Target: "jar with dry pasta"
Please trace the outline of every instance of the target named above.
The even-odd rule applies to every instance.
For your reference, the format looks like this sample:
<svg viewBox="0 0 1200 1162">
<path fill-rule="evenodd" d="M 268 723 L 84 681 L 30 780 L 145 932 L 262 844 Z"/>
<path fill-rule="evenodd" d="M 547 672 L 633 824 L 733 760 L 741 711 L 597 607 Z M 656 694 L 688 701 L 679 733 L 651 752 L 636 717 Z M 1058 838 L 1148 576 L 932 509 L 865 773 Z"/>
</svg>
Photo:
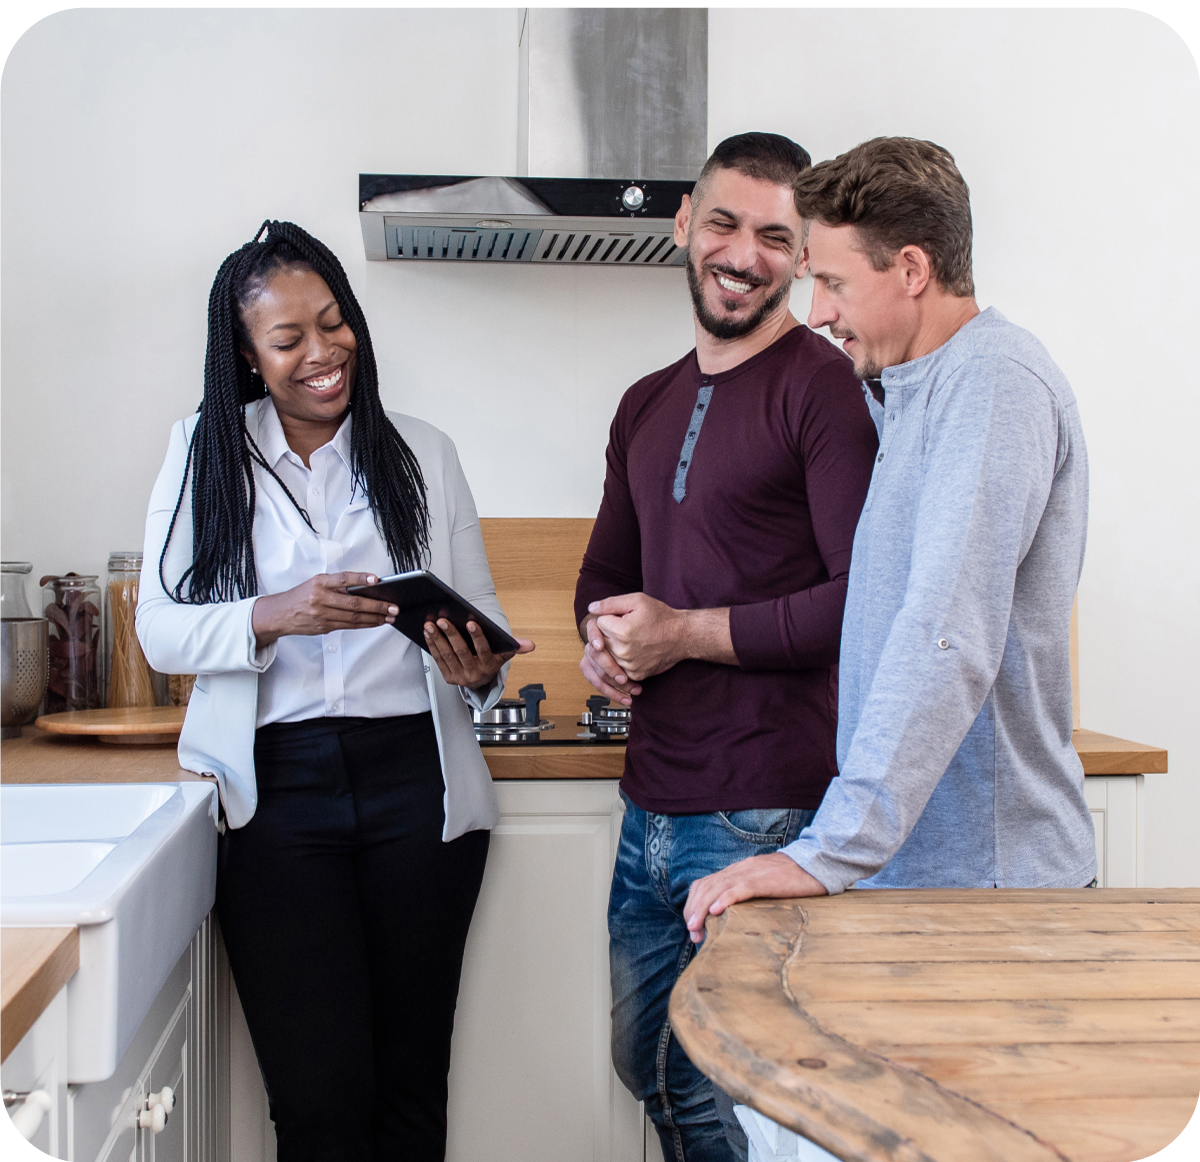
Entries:
<svg viewBox="0 0 1200 1162">
<path fill-rule="evenodd" d="M 136 634 L 135 622 L 142 558 L 142 552 L 113 552 L 109 558 L 104 603 L 106 638 L 109 646 L 107 672 L 107 704 L 109 708 L 130 707 L 151 707 L 166 703 L 166 677 L 149 668 Z"/>
</svg>

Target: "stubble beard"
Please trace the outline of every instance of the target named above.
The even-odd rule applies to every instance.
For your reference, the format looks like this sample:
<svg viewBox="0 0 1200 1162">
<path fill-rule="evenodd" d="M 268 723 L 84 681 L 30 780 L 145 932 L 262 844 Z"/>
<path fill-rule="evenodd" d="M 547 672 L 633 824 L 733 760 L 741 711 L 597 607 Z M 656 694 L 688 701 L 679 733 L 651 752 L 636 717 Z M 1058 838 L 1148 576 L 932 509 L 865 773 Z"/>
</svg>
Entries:
<svg viewBox="0 0 1200 1162">
<path fill-rule="evenodd" d="M 883 367 L 868 356 L 864 355 L 853 361 L 853 371 L 856 377 L 863 381 L 881 378 Z M 830 335 L 837 340 L 858 339 L 852 332 L 844 331 L 840 333 L 830 328 Z"/>
<path fill-rule="evenodd" d="M 884 368 L 872 360 L 868 358 L 861 363 L 855 362 L 853 370 L 856 377 L 862 380 L 875 380 L 880 379 Z"/>
<path fill-rule="evenodd" d="M 744 319 L 716 317 L 708 308 L 703 295 L 701 279 L 689 251 L 685 265 L 688 284 L 696 317 L 702 328 L 717 340 L 730 340 L 742 337 L 756 330 L 766 318 L 786 302 L 791 290 L 791 279 L 784 279 L 777 290 L 767 297 L 758 309 Z"/>
</svg>

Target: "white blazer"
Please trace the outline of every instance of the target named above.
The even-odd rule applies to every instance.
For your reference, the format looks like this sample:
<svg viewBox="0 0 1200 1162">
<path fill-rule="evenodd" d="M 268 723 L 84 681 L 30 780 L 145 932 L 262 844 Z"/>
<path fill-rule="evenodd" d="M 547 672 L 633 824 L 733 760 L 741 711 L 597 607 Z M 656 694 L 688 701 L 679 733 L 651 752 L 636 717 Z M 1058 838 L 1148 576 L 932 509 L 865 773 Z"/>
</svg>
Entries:
<svg viewBox="0 0 1200 1162">
<path fill-rule="evenodd" d="M 256 811 L 257 793 L 253 754 L 257 718 L 258 676 L 274 661 L 275 645 L 258 651 L 250 621 L 254 598 L 202 605 L 176 604 L 160 584 L 159 561 L 183 478 L 189 443 L 199 415 L 193 415 L 173 425 L 166 459 L 153 489 L 148 510 L 136 627 L 147 660 L 159 673 L 197 673 L 177 751 L 182 768 L 216 777 L 229 827 L 243 827 Z M 485 553 L 475 505 L 452 441 L 432 425 L 406 415 L 387 413 L 419 462 L 427 489 L 430 546 L 427 567 L 504 628 L 509 626 L 496 598 Z M 492 828 L 499 816 L 491 777 L 474 735 L 471 707 L 487 709 L 502 697 L 507 664 L 482 695 L 447 684 L 427 653 L 422 655 L 445 785 L 443 841 L 449 841 L 471 830 Z M 189 480 L 163 567 L 168 586 L 173 586 L 192 561 L 192 506 Z M 279 487 L 256 463 L 253 469 L 259 491 Z M 246 407 L 247 430 L 257 439 L 258 408 L 254 403 Z"/>
</svg>

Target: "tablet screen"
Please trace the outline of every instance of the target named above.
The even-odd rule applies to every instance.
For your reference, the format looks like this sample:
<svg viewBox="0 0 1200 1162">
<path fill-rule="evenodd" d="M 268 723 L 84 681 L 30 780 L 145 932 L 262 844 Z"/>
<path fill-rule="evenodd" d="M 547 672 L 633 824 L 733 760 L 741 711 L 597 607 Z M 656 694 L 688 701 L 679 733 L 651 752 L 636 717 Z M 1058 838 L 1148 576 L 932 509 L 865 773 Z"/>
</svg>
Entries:
<svg viewBox="0 0 1200 1162">
<path fill-rule="evenodd" d="M 481 629 L 493 653 L 516 652 L 519 642 L 431 572 L 420 570 L 382 578 L 374 585 L 349 587 L 347 593 L 390 602 L 399 608 L 394 627 L 425 650 L 424 626 L 427 622 L 445 619 L 455 626 L 474 654 L 474 646 L 466 626 L 468 621 L 474 621 Z"/>
</svg>

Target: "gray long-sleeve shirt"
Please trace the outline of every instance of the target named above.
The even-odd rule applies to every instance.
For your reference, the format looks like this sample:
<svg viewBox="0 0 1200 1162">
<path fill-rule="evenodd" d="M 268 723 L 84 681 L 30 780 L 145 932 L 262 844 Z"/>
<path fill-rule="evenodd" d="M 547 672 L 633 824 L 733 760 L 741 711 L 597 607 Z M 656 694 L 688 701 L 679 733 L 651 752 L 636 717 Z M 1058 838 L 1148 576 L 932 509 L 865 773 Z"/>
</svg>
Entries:
<svg viewBox="0 0 1200 1162">
<path fill-rule="evenodd" d="M 1072 389 L 1038 340 L 988 308 L 928 356 L 883 371 L 884 403 L 867 393 L 881 448 L 853 545 L 840 656 L 838 771 L 810 828 L 784 851 L 833 893 L 851 887 L 1082 887 L 1096 875 L 1093 825 L 1084 799 L 1082 768 L 1073 745 L 1068 623 L 1085 547 L 1088 479 L 1086 450 Z"/>
</svg>

